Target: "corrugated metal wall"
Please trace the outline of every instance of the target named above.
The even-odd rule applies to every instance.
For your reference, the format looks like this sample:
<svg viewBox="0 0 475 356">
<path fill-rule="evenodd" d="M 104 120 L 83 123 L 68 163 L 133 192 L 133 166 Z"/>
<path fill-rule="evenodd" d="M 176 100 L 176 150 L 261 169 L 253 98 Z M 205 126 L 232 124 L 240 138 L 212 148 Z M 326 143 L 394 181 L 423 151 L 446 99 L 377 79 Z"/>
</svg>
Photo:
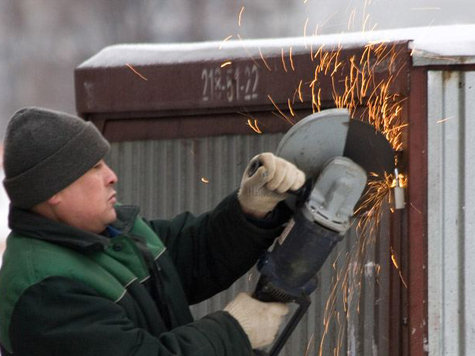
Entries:
<svg viewBox="0 0 475 356">
<path fill-rule="evenodd" d="M 275 151 L 282 134 L 257 135 L 227 136 L 206 138 L 114 143 L 109 160 L 111 167 L 119 174 L 118 192 L 122 203 L 141 205 L 143 215 L 147 217 L 170 217 L 185 210 L 198 214 L 212 208 L 227 194 L 238 187 L 243 172 L 249 160 L 256 154 L 266 151 Z M 390 252 L 388 231 L 389 217 L 385 215 L 379 228 L 378 244 L 369 243 L 362 257 L 355 259 L 357 239 L 354 231 L 341 242 L 332 254 L 320 274 L 320 286 L 313 296 L 313 302 L 307 315 L 301 323 L 282 353 L 288 356 L 313 355 L 325 355 L 388 355 L 389 284 Z M 234 284 L 230 289 L 192 308 L 196 318 L 220 309 L 240 291 L 252 291 L 259 274 L 254 270 Z M 330 309 L 332 317 L 328 323 L 324 323 L 328 299 L 333 295 L 336 301 Z"/>
<path fill-rule="evenodd" d="M 472 356 L 475 352 L 475 190 L 472 185 L 475 181 L 475 72 L 449 71 L 428 71 L 428 235 L 429 323 L 429 347 L 430 355 L 445 355 Z"/>
</svg>

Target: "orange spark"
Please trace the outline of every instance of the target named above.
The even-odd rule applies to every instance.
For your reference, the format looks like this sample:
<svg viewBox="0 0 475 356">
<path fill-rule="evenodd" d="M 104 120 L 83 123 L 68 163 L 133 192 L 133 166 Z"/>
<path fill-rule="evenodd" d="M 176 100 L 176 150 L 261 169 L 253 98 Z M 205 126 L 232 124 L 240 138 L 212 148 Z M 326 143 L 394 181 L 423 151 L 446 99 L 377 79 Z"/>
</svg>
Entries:
<svg viewBox="0 0 475 356">
<path fill-rule="evenodd" d="M 295 71 L 295 70 L 292 54 L 292 47 L 290 47 L 289 52 L 289 56 L 292 70 Z"/>
<path fill-rule="evenodd" d="M 291 102 L 289 97 L 288 102 L 288 104 L 289 110 L 292 116 L 295 117 L 295 114 L 292 107 Z"/>
<path fill-rule="evenodd" d="M 231 61 L 227 61 L 227 62 L 222 63 L 220 67 L 223 68 L 232 64 L 232 62 Z"/>
<path fill-rule="evenodd" d="M 148 81 L 148 79 L 137 71 L 133 66 L 128 63 L 126 63 L 126 66 L 130 67 L 128 68 L 130 69 L 138 76 L 142 79 L 146 81 Z"/>
<path fill-rule="evenodd" d="M 317 24 L 315 28 L 315 30 L 313 34 L 314 37 L 317 37 L 320 25 L 321 24 Z"/>
<path fill-rule="evenodd" d="M 304 102 L 303 99 L 301 87 L 303 82 L 303 80 L 300 80 L 298 88 L 298 93 L 300 102 L 302 103 Z"/>
<path fill-rule="evenodd" d="M 405 127 L 407 127 L 410 125 L 406 123 L 407 124 L 403 124 L 398 126 L 393 127 L 390 129 L 383 131 L 386 133 L 388 133 L 392 131 L 398 131 Z"/>
<path fill-rule="evenodd" d="M 417 213 L 421 214 L 423 213 L 412 204 L 414 203 L 410 203 L 410 205 L 414 210 L 415 208 L 416 212 L 419 212 Z"/>
<path fill-rule="evenodd" d="M 269 71 L 272 71 L 271 67 L 268 64 L 263 55 L 260 47 L 259 46 L 259 50 L 260 56 L 261 58 L 264 63 L 264 64 Z"/>
<path fill-rule="evenodd" d="M 365 32 L 365 25 L 370 15 L 368 14 L 366 14 L 366 8 L 368 4 L 368 1 L 366 0 L 365 1 L 362 14 L 364 20 L 363 23 L 362 28 L 362 32 Z"/>
<path fill-rule="evenodd" d="M 323 48 L 324 48 L 324 44 L 322 44 L 317 51 L 314 56 L 315 60 L 320 54 L 320 58 L 322 56 Z"/>
<path fill-rule="evenodd" d="M 408 287 L 403 277 L 402 272 L 399 268 L 398 264 L 397 263 L 395 255 L 393 250 L 391 246 L 391 259 L 395 267 L 398 271 L 400 278 L 402 282 L 406 289 Z"/>
<path fill-rule="evenodd" d="M 456 118 L 452 116 L 453 117 L 450 117 L 443 119 L 437 121 L 436 123 L 438 124 L 443 123 L 450 120 Z"/>
<path fill-rule="evenodd" d="M 304 25 L 303 35 L 305 40 L 305 48 L 307 48 L 307 28 L 309 20 L 309 18 L 307 18 Z"/>
<path fill-rule="evenodd" d="M 230 35 L 229 36 L 225 38 L 222 42 L 219 47 L 219 50 L 221 50 L 223 45 L 224 45 L 225 41 L 226 42 L 234 36 Z"/>
<path fill-rule="evenodd" d="M 247 121 L 247 125 L 254 131 L 259 134 L 262 134 L 262 132 L 259 128 L 257 124 L 257 120 L 255 118 L 253 123 L 250 118 Z"/>
<path fill-rule="evenodd" d="M 401 271 L 399 271 L 399 275 L 402 282 L 406 289 L 407 287 L 408 289 L 408 286 L 404 279 Z"/>
<path fill-rule="evenodd" d="M 406 175 L 399 173 L 397 178 L 397 182 L 401 188 L 406 188 L 408 183 L 408 179 Z"/>
<path fill-rule="evenodd" d="M 284 50 L 282 47 L 281 52 L 281 57 L 284 71 L 287 72 L 288 72 L 287 69 L 284 56 Z"/>
<path fill-rule="evenodd" d="M 207 178 L 203 177 L 202 176 L 201 180 L 203 183 L 208 184 L 209 182 L 209 180 Z"/>
<path fill-rule="evenodd" d="M 397 263 L 396 257 L 395 256 L 393 252 L 391 255 L 391 258 L 392 262 L 396 269 L 399 269 L 399 267 Z"/>
<path fill-rule="evenodd" d="M 309 354 L 309 353 L 314 347 L 315 333 L 313 333 L 310 338 L 310 339 L 307 344 L 306 350 L 304 356 L 310 355 Z"/>
<path fill-rule="evenodd" d="M 340 62 L 336 64 L 333 71 L 330 75 L 333 76 L 335 73 L 336 75 L 336 73 L 338 69 L 342 64 L 342 62 Z"/>
<path fill-rule="evenodd" d="M 238 18 L 238 25 L 240 28 L 241 24 L 242 14 L 243 14 L 245 7 L 243 6 L 240 11 Z"/>
<path fill-rule="evenodd" d="M 347 29 L 350 30 L 351 24 L 353 24 L 355 19 L 356 13 L 356 8 L 354 8 L 350 14 L 348 22 Z"/>
<path fill-rule="evenodd" d="M 269 99 L 280 114 L 281 114 L 284 119 L 292 125 L 294 125 L 294 124 L 281 110 L 277 105 L 270 95 L 267 95 Z"/>
</svg>

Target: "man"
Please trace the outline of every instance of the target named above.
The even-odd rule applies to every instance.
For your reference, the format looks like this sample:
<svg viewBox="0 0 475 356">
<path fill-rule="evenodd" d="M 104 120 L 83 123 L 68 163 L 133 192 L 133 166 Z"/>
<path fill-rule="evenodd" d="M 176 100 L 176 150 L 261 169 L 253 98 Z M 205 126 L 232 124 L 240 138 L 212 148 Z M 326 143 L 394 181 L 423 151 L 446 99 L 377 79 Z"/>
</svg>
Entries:
<svg viewBox="0 0 475 356">
<path fill-rule="evenodd" d="M 249 166 L 244 173 L 240 189 L 223 200 L 214 210 L 196 217 L 186 212 L 169 221 L 144 219 L 138 215 L 138 207 L 119 205 L 114 188 L 118 178 L 102 159 L 109 152 L 109 144 L 92 124 L 71 115 L 37 108 L 19 110 L 11 119 L 6 132 L 4 159 L 5 176 L 4 185 L 11 202 L 9 225 L 12 231 L 9 237 L 0 276 L 0 343 L 3 356 L 102 355 L 192 355 L 197 356 L 252 355 L 252 350 L 272 343 L 282 318 L 289 311 L 283 303 L 261 303 L 242 292 L 221 311 L 213 313 L 199 320 L 193 321 L 188 305 L 199 302 L 227 288 L 251 267 L 279 234 L 289 215 L 284 204 L 277 204 L 286 198 L 286 191 L 299 189 L 304 183 L 304 174 L 289 162 L 267 153 L 258 156 L 262 166 L 249 178 Z"/>
</svg>

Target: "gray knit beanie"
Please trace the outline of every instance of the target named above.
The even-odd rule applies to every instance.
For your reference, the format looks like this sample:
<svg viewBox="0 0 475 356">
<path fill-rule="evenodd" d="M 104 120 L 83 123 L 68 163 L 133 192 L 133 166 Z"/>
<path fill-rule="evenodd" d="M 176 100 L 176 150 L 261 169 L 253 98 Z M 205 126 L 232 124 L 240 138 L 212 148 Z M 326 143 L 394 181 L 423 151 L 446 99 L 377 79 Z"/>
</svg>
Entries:
<svg viewBox="0 0 475 356">
<path fill-rule="evenodd" d="M 38 108 L 26 108 L 20 110 L 13 115 L 7 127 L 4 150 L 4 163 L 5 177 L 3 184 L 13 206 L 25 209 L 29 209 L 37 204 L 45 201 L 78 179 L 91 168 L 109 152 L 110 145 L 93 124 L 74 116 L 59 112 Z"/>
</svg>

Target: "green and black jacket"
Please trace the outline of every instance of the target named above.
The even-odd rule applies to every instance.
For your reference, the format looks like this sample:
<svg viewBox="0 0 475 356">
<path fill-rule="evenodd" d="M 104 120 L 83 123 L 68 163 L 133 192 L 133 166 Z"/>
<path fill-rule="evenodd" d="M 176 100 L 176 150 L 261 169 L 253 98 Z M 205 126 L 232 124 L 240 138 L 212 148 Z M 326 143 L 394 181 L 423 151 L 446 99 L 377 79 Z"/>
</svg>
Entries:
<svg viewBox="0 0 475 356">
<path fill-rule="evenodd" d="M 3 355 L 27 356 L 144 355 L 240 356 L 253 354 L 249 340 L 236 320 L 221 310 L 194 322 L 188 306 L 202 301 L 227 288 L 250 268 L 280 232 L 281 228 L 262 228 L 250 222 L 243 214 L 234 193 L 210 212 L 196 217 L 186 212 L 169 221 L 161 220 L 147 221 L 138 216 L 138 207 L 117 206 L 118 218 L 112 228 L 120 233 L 113 238 L 94 234 L 46 219 L 28 211 L 12 208 L 9 217 L 12 232 L 8 239 L 0 276 L 0 345 Z"/>
</svg>

